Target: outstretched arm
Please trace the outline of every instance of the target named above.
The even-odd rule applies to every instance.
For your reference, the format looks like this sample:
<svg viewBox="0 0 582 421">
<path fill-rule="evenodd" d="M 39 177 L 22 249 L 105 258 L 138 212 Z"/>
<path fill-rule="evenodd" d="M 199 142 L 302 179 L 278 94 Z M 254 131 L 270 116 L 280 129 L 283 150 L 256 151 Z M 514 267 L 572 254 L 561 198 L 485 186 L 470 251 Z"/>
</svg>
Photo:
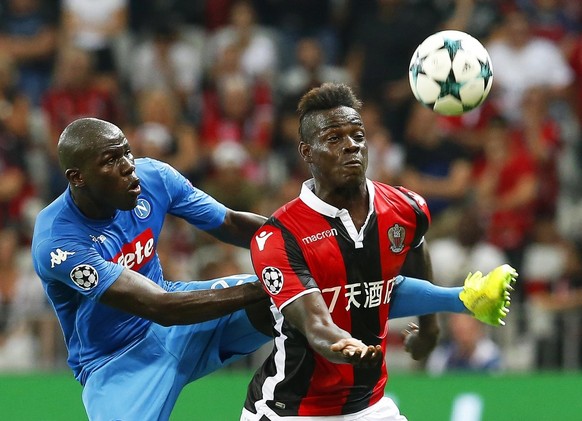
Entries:
<svg viewBox="0 0 582 421">
<path fill-rule="evenodd" d="M 237 211 L 227 209 L 226 215 L 223 224 L 217 228 L 207 232 L 221 241 L 241 247 L 249 248 L 252 237 L 255 233 L 264 223 L 268 219 L 263 216 L 254 213 Z"/>
<path fill-rule="evenodd" d="M 317 352 L 330 361 L 336 363 L 347 363 L 355 365 L 366 365 L 371 366 L 379 364 L 383 361 L 383 353 L 380 345 L 370 346 L 351 336 L 350 333 L 338 327 L 333 321 L 323 298 L 319 292 L 313 292 L 304 295 L 283 308 L 282 312 L 287 320 L 295 327 L 300 330 L 307 339 L 310 346 Z"/>
<path fill-rule="evenodd" d="M 118 309 L 153 321 L 164 326 L 190 324 L 202 322 L 224 316 L 249 305 L 263 301 L 265 306 L 268 307 L 268 297 L 258 281 L 228 288 L 177 292 L 168 292 L 152 281 L 137 272 L 125 268 L 118 278 L 102 295 L 100 302 Z"/>
</svg>

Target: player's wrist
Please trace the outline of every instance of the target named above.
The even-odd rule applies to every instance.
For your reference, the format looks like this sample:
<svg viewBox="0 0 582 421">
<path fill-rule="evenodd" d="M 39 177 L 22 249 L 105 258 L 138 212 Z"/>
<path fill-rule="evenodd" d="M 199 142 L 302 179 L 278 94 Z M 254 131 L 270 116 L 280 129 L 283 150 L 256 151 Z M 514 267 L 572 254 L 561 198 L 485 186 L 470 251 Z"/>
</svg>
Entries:
<svg viewBox="0 0 582 421">
<path fill-rule="evenodd" d="M 264 289 L 260 281 L 254 281 L 243 285 L 248 293 L 249 297 L 248 298 L 255 301 L 259 301 L 268 298 L 269 296 Z"/>
<path fill-rule="evenodd" d="M 440 334 L 440 328 L 438 324 L 437 319 L 435 315 L 426 315 L 421 317 L 420 315 L 418 324 L 419 328 L 418 332 L 419 336 L 430 337 L 438 337 Z"/>
</svg>

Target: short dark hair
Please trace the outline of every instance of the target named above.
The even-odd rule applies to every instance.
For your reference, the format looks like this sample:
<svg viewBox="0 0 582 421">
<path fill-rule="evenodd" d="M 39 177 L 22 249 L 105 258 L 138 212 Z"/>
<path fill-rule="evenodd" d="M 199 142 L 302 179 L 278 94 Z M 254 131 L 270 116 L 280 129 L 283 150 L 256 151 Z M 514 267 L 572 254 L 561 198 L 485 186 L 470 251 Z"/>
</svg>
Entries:
<svg viewBox="0 0 582 421">
<path fill-rule="evenodd" d="M 306 117 L 315 112 L 322 111 L 344 106 L 352 108 L 358 111 L 361 109 L 362 103 L 356 96 L 351 88 L 347 84 L 333 83 L 328 82 L 323 84 L 318 87 L 312 89 L 302 96 L 299 102 L 297 109 L 300 121 L 299 128 L 300 141 L 305 141 L 306 135 L 303 124 Z"/>
</svg>

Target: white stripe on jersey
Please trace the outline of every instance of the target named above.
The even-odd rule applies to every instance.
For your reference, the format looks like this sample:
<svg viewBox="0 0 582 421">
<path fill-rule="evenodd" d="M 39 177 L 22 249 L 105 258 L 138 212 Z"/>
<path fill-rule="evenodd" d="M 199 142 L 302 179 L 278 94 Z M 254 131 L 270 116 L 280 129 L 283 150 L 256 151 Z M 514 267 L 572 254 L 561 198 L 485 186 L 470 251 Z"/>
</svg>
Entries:
<svg viewBox="0 0 582 421">
<path fill-rule="evenodd" d="M 282 327 L 284 320 L 282 313 L 272 303 L 271 310 L 274 318 L 276 331 L 280 333 L 280 335 L 274 339 L 274 347 L 276 351 L 274 359 L 276 370 L 276 374 L 265 379 L 262 388 L 262 398 L 255 403 L 255 407 L 258 413 L 260 413 L 259 408 L 266 407 L 266 400 L 274 400 L 274 390 L 278 383 L 284 379 L 285 375 L 284 369 L 285 369 L 286 352 L 284 343 L 287 338 L 287 336 L 282 333 Z"/>
</svg>

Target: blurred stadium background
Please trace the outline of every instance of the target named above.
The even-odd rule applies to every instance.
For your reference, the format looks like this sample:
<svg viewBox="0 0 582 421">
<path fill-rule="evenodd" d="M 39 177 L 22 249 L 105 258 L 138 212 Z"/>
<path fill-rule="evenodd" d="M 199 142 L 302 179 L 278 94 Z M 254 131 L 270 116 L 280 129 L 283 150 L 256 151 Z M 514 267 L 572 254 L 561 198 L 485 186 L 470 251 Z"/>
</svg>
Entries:
<svg viewBox="0 0 582 421">
<path fill-rule="evenodd" d="M 413 363 L 401 347 L 399 332 L 409 320 L 391 322 L 388 363 L 391 375 L 387 389 L 410 420 L 580 420 L 582 405 L 576 394 L 582 384 L 582 4 L 579 0 L 171 0 L 0 0 L 0 418 L 15 420 L 84 420 L 79 387 L 68 370 L 61 332 L 31 266 L 29 244 L 34 215 L 66 188 L 55 158 L 55 144 L 62 129 L 75 118 L 94 115 L 122 126 L 137 156 L 149 155 L 171 163 L 195 184 L 232 208 L 268 214 L 297 194 L 307 172 L 297 158 L 295 105 L 302 92 L 327 80 L 350 83 L 362 98 L 370 152 L 369 177 L 415 190 L 428 200 L 434 221 L 427 239 L 432 254 L 436 284 L 461 285 L 468 271 L 487 271 L 504 261 L 513 264 L 521 274 L 506 327 L 492 330 L 467 318 L 442 316 L 443 336 L 438 348 L 427 362 Z M 407 81 L 411 53 L 425 37 L 441 29 L 463 30 L 478 38 L 488 49 L 493 63 L 494 85 L 489 99 L 477 110 L 457 118 L 440 117 L 415 103 Z M 170 217 L 157 248 L 168 279 L 202 279 L 251 270 L 247 252 L 219 244 Z M 187 388 L 172 419 L 237 420 L 250 374 L 269 350 L 268 346 L 254 355 Z"/>
</svg>

